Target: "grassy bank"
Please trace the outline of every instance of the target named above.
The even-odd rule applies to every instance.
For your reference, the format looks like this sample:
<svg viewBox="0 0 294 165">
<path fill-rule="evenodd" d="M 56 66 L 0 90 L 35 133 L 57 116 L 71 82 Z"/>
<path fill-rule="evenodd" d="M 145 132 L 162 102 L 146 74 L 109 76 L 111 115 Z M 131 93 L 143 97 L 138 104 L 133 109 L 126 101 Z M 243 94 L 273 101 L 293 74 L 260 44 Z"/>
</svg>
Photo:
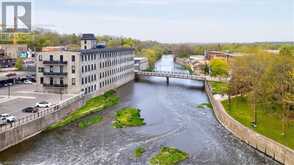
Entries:
<svg viewBox="0 0 294 165">
<path fill-rule="evenodd" d="M 110 91 L 104 94 L 105 95 L 95 97 L 86 102 L 86 104 L 72 113 L 64 119 L 52 125 L 48 128 L 49 130 L 57 128 L 62 127 L 75 121 L 92 113 L 100 111 L 112 106 L 118 103 L 119 101 L 119 97 L 115 95 L 115 93 L 114 91 Z M 91 120 L 90 124 L 92 122 Z M 99 119 L 94 119 L 97 120 Z"/>
<path fill-rule="evenodd" d="M 209 82 L 209 83 L 212 88 L 213 95 L 214 94 L 226 94 L 228 90 L 229 87 L 227 83 L 219 82 Z"/>
<path fill-rule="evenodd" d="M 113 123 L 113 127 L 116 128 L 134 127 L 139 126 L 145 125 L 144 120 L 145 119 L 142 119 L 140 114 L 140 110 L 135 108 L 124 108 L 116 113 L 116 118 L 114 122 Z"/>
<path fill-rule="evenodd" d="M 257 127 L 252 129 L 251 124 L 253 113 L 251 110 L 250 105 L 247 98 L 245 97 L 236 97 L 232 99 L 231 109 L 229 111 L 229 105 L 227 100 L 222 102 L 226 110 L 231 116 L 244 125 L 249 128 L 254 130 L 259 133 L 274 140 L 291 148 L 294 149 L 294 121 L 290 121 L 289 124 L 288 131 L 287 129 L 286 135 L 282 135 L 282 120 L 281 113 L 282 115 L 281 109 L 277 108 L 273 109 L 272 107 L 257 106 Z"/>
<path fill-rule="evenodd" d="M 156 155 L 150 160 L 150 164 L 153 165 L 175 165 L 189 158 L 188 154 L 175 148 L 166 147 L 162 147 L 160 150 L 160 153 Z"/>
</svg>

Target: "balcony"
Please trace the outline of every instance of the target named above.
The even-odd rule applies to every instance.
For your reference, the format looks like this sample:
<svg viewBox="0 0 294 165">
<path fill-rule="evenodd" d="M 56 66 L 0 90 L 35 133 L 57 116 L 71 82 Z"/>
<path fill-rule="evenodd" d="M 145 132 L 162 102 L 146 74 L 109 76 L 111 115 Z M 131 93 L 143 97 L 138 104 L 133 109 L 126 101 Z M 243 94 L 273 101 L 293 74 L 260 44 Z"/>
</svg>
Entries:
<svg viewBox="0 0 294 165">
<path fill-rule="evenodd" d="M 68 62 L 66 61 L 57 61 L 52 60 L 48 61 L 43 61 L 43 64 L 46 65 L 67 65 Z"/>
<path fill-rule="evenodd" d="M 65 84 L 43 84 L 44 87 L 48 87 L 59 88 L 65 88 L 69 85 Z"/>
<path fill-rule="evenodd" d="M 69 73 L 61 72 L 44 72 L 43 75 L 46 76 L 67 76 L 68 74 Z"/>
</svg>

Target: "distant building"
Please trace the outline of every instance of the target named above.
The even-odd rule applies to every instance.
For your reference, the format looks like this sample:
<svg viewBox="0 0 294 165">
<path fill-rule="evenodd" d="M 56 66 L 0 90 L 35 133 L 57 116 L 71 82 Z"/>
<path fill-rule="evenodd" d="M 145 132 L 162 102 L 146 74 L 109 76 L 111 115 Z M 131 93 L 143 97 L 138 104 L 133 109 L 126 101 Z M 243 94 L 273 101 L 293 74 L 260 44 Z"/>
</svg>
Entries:
<svg viewBox="0 0 294 165">
<path fill-rule="evenodd" d="M 16 59 L 16 58 L 21 56 L 25 54 L 27 54 L 28 49 L 26 44 L 15 44 L 17 45 L 9 44 L 0 44 L 0 51 L 1 49 L 0 53 L 2 52 L 3 54 L 9 58 L 13 58 Z"/>
<path fill-rule="evenodd" d="M 223 52 L 219 51 L 206 51 L 205 54 L 205 56 L 207 60 L 211 60 L 215 59 L 220 58 L 224 59 L 229 60 L 229 58 L 232 58 L 232 54 L 230 53 Z"/>
<path fill-rule="evenodd" d="M 114 89 L 134 79 L 134 50 L 130 48 L 97 48 L 96 37 L 92 34 L 83 34 L 81 41 L 81 51 L 64 51 L 66 50 L 42 52 L 37 53 L 37 90 L 42 92 L 65 93 L 74 93 L 76 94 L 81 93 L 95 95 L 99 95 L 109 90 Z"/>
<path fill-rule="evenodd" d="M 7 57 L 5 56 L 0 56 L 0 69 L 7 68 L 11 68 L 15 67 L 16 61 L 16 59 Z"/>
<path fill-rule="evenodd" d="M 135 70 L 147 70 L 149 67 L 149 63 L 147 58 L 143 57 L 135 57 L 134 60 Z"/>
</svg>

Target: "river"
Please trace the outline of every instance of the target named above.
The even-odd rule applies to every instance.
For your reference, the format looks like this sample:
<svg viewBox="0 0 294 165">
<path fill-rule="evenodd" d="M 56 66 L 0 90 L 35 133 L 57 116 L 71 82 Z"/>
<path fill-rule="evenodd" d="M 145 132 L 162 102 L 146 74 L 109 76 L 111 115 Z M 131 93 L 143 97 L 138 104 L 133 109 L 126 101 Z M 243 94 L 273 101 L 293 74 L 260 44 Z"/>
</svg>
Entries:
<svg viewBox="0 0 294 165">
<path fill-rule="evenodd" d="M 138 82 L 132 82 L 118 89 L 118 93 L 121 98 L 120 104 L 101 113 L 104 117 L 102 123 L 83 129 L 79 128 L 76 123 L 70 125 L 63 128 L 48 132 L 43 133 L 32 138 L 1 153 L 0 154 L 0 164 L 30 164 L 53 165 L 99 165 L 145 165 L 150 158 L 159 151 L 161 146 L 171 146 L 180 149 L 189 153 L 190 158 L 182 163 L 186 165 L 212 165 L 216 164 L 221 165 L 248 165 L 279 164 L 245 144 L 241 142 L 219 124 L 215 118 L 212 110 L 197 108 L 197 105 L 208 102 L 208 98 L 202 87 L 202 82 L 187 80 L 170 79 L 170 85 L 167 87 L 165 78 L 147 78 Z M 133 128 L 121 129 L 115 129 L 110 127 L 116 111 L 126 106 L 137 107 L 142 110 L 142 116 L 145 120 L 146 126 Z M 165 55 L 156 65 L 156 70 L 173 71 L 181 71 L 186 72 L 178 65 L 174 64 L 172 55 Z M 133 155 L 133 149 L 139 146 L 143 146 L 146 151 L 141 159 L 135 159 Z"/>
</svg>

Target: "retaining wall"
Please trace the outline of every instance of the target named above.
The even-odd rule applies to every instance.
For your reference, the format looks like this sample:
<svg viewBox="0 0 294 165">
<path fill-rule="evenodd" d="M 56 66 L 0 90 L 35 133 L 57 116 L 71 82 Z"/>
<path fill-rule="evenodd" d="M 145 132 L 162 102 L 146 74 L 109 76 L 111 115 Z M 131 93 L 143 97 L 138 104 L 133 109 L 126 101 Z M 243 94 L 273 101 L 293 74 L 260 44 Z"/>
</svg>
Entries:
<svg viewBox="0 0 294 165">
<path fill-rule="evenodd" d="M 78 99 L 76 99 L 72 102 L 66 103 L 56 108 L 49 109 L 41 113 L 32 115 L 30 120 L 29 118 L 27 122 L 19 123 L 19 125 L 14 125 L 13 124 L 11 128 L 7 128 L 2 132 L 0 134 L 0 152 L 23 141 L 36 135 L 43 131 L 49 126 L 59 121 L 67 116 L 74 111 L 82 106 L 86 100 L 85 101 L 85 97 L 78 97 Z"/>
<path fill-rule="evenodd" d="M 228 114 L 225 110 L 221 102 L 215 99 L 212 93 L 212 91 L 208 83 L 209 82 L 205 82 L 205 89 L 207 93 L 211 103 L 216 117 L 222 125 L 237 137 L 249 145 L 258 150 L 273 158 L 275 160 L 283 164 L 288 165 L 294 165 L 294 151 L 291 149 L 279 143 L 260 134 L 246 127 L 237 121 Z"/>
</svg>

